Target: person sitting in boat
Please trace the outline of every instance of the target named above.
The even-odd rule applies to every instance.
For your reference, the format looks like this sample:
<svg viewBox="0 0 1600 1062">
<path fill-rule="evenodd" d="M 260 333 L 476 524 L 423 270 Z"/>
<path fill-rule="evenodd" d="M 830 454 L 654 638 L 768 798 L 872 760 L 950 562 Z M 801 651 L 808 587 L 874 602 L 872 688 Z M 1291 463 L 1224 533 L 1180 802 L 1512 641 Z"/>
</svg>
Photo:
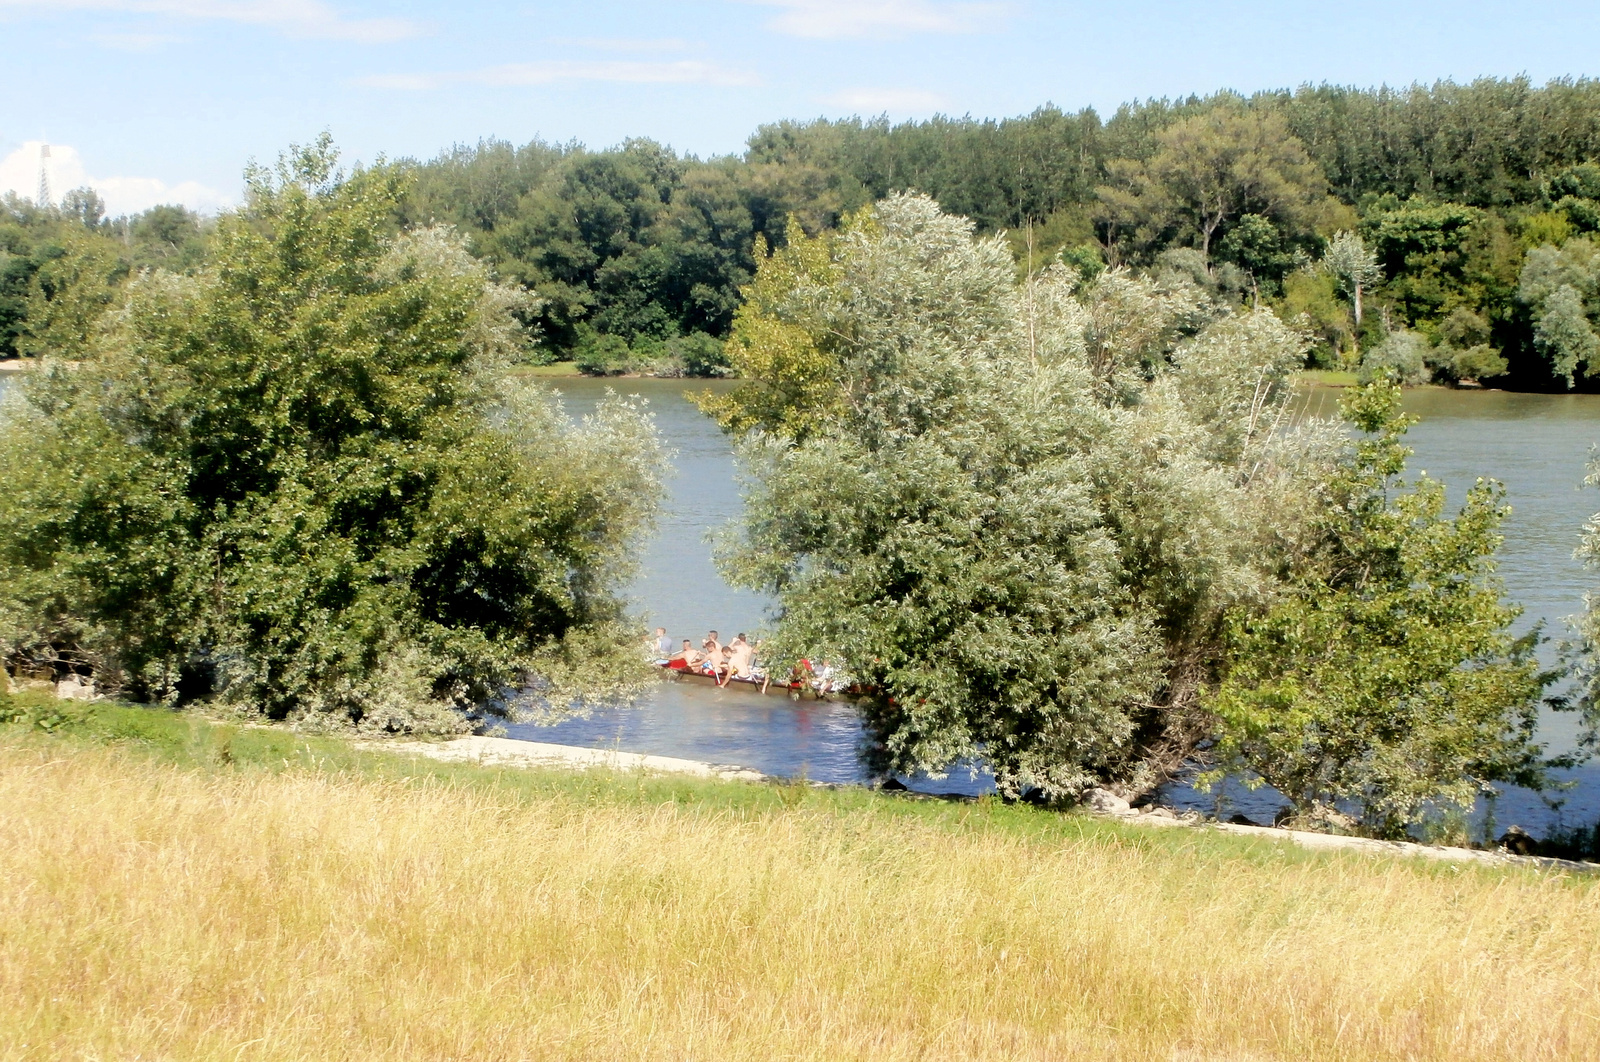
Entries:
<svg viewBox="0 0 1600 1062">
<path fill-rule="evenodd" d="M 653 650 L 655 654 L 655 660 L 657 664 L 666 664 L 673 654 L 672 641 L 664 627 L 656 627 L 653 643 Z"/>
<path fill-rule="evenodd" d="M 734 651 L 731 645 L 722 647 L 719 655 L 712 658 L 711 670 L 716 677 L 718 686 L 725 686 L 733 678 L 735 671 L 733 660 Z"/>
<path fill-rule="evenodd" d="M 745 638 L 744 634 L 740 633 L 728 647 L 731 651 L 730 662 L 733 669 L 732 677 L 747 681 L 754 678 L 753 669 L 755 650 Z"/>
<path fill-rule="evenodd" d="M 682 642 L 682 648 L 667 660 L 666 666 L 675 670 L 692 670 L 697 669 L 704 656 L 700 651 L 693 648 L 691 640 L 686 638 Z"/>
<path fill-rule="evenodd" d="M 814 662 L 810 667 L 813 677 L 812 684 L 818 693 L 825 694 L 834 692 L 837 687 L 837 678 L 835 670 L 826 660 Z"/>
<path fill-rule="evenodd" d="M 718 631 L 711 630 L 701 646 L 701 650 L 706 660 L 710 662 L 720 661 L 723 647 L 719 640 Z"/>
</svg>

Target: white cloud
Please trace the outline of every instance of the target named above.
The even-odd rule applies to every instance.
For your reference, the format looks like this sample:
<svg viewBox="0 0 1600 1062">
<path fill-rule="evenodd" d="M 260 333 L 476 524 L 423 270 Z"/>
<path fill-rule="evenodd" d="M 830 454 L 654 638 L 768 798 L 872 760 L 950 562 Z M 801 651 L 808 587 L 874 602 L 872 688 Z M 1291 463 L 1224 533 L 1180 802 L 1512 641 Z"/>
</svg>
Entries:
<svg viewBox="0 0 1600 1062">
<path fill-rule="evenodd" d="M 175 35 L 156 33 L 96 33 L 91 35 L 91 39 L 105 47 L 121 51 L 138 52 L 148 52 L 167 44 L 183 42 L 185 38 Z"/>
<path fill-rule="evenodd" d="M 106 202 L 108 214 L 114 216 L 138 212 L 159 204 L 181 204 L 198 211 L 214 212 L 230 205 L 226 196 L 193 180 L 170 185 L 159 179 L 148 177 L 91 177 L 78 151 L 70 146 L 50 144 L 51 157 L 45 162 L 53 198 L 58 202 L 67 191 L 84 186 L 93 187 Z M 0 195 L 9 190 L 32 201 L 38 186 L 41 141 L 28 141 L 0 161 Z"/>
<path fill-rule="evenodd" d="M 893 113 L 923 113 L 935 111 L 947 105 L 947 98 L 937 93 L 914 89 L 876 88 L 858 88 L 837 92 L 822 98 L 823 103 L 864 114 Z"/>
<path fill-rule="evenodd" d="M 759 83 L 755 75 L 696 60 L 661 61 L 605 60 L 550 60 L 496 66 L 474 71 L 423 75 L 404 74 L 367 76 L 355 79 L 357 84 L 372 88 L 414 91 L 435 89 L 450 84 L 471 83 L 495 86 L 531 86 L 573 81 L 591 81 L 657 84 L 705 84 L 723 86 L 747 86 Z"/>
<path fill-rule="evenodd" d="M 550 39 L 551 44 L 604 51 L 638 54 L 680 53 L 698 49 L 696 45 L 682 38 L 610 38 L 588 37 L 559 37 Z"/>
<path fill-rule="evenodd" d="M 1010 4 L 993 2 L 948 2 L 944 0 L 752 0 L 759 5 L 782 8 L 782 13 L 773 20 L 772 27 L 792 36 L 826 39 L 900 36 L 910 33 L 967 34 L 981 32 L 1010 12 Z"/>
<path fill-rule="evenodd" d="M 421 35 L 422 27 L 409 20 L 392 18 L 348 19 L 322 0 L 0 0 L 0 9 L 24 10 L 31 9 L 55 13 L 63 11 L 94 11 L 159 16 L 178 19 L 231 21 L 274 28 L 295 36 L 349 40 L 367 43 L 389 42 Z"/>
</svg>

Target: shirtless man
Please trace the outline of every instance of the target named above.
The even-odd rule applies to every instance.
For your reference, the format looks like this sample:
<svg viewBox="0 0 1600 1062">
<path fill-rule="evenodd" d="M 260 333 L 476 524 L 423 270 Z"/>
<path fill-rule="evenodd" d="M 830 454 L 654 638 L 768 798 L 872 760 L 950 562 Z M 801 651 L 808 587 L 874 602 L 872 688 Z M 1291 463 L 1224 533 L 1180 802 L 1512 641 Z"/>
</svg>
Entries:
<svg viewBox="0 0 1600 1062">
<path fill-rule="evenodd" d="M 711 630 L 702 644 L 701 648 L 707 662 L 715 662 L 720 660 L 723 647 L 720 643 L 717 630 Z"/>
<path fill-rule="evenodd" d="M 754 662 L 754 649 L 745 638 L 745 634 L 741 633 L 730 643 L 728 648 L 732 650 L 730 661 L 733 668 L 733 677 L 744 679 L 749 679 L 753 677 L 751 668 Z"/>
<path fill-rule="evenodd" d="M 668 666 L 677 669 L 695 669 L 703 658 L 701 653 L 692 647 L 691 639 L 683 639 L 682 648 L 668 660 Z"/>
<path fill-rule="evenodd" d="M 717 685 L 724 688 L 733 677 L 735 672 L 733 661 L 734 650 L 730 645 L 722 648 L 719 655 L 711 658 L 713 665 L 713 673 L 717 678 Z"/>
</svg>

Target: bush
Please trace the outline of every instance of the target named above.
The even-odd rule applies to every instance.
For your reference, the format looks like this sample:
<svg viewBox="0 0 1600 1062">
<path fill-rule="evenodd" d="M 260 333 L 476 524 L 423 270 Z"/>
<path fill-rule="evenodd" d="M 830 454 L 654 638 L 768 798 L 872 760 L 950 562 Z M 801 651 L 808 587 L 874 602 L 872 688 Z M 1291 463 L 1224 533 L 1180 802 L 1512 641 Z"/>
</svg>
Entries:
<svg viewBox="0 0 1600 1062">
<path fill-rule="evenodd" d="M 35 373 L 23 387 L 24 406 L 0 429 L 0 463 L 12 488 L 0 495 L 0 645 L 26 664 L 89 663 L 99 688 L 172 703 L 212 697 L 280 718 L 385 730 L 457 731 L 474 725 L 465 712 L 508 712 L 509 693 L 538 674 L 551 694 L 612 687 L 629 673 L 631 644 L 610 588 L 626 572 L 630 538 L 652 514 L 659 452 L 647 419 L 615 402 L 575 429 L 547 394 L 507 377 L 527 340 L 515 317 L 527 297 L 497 285 L 446 229 L 394 234 L 389 222 L 403 184 L 398 171 L 374 169 L 340 180 L 326 142 L 287 157 L 275 173 L 251 172 L 247 207 L 219 221 L 213 259 L 196 277 L 152 273 L 135 282 L 95 358 L 79 369 Z"/>
<path fill-rule="evenodd" d="M 574 359 L 577 369 L 584 374 L 601 376 L 621 374 L 629 370 L 633 355 L 627 342 L 620 337 L 585 329 L 580 334 L 579 342 L 574 353 Z"/>
<path fill-rule="evenodd" d="M 1536 661 L 1537 633 L 1519 638 L 1509 632 L 1520 611 L 1504 602 L 1493 562 L 1505 509 L 1500 485 L 1480 480 L 1454 518 L 1444 514 L 1444 485 L 1424 478 L 1401 493 L 1406 448 L 1399 441 L 1411 422 L 1399 412 L 1399 387 L 1381 381 L 1346 395 L 1342 411 L 1362 435 L 1328 481 L 1328 504 L 1316 520 L 1317 549 L 1299 566 L 1279 600 L 1265 614 L 1243 607 L 1230 618 L 1229 670 L 1206 698 L 1222 727 L 1213 753 L 1221 765 L 1274 785 L 1304 817 L 1330 816 L 1338 808 L 1357 808 L 1368 832 L 1399 838 L 1431 808 L 1470 810 L 1478 794 L 1494 781 L 1541 787 L 1546 764 L 1534 736 L 1543 692 L 1553 679 Z"/>
<path fill-rule="evenodd" d="M 731 370 L 731 364 L 724 349 L 723 342 L 703 332 L 696 332 L 672 341 L 669 346 L 681 366 L 684 375 L 695 377 L 716 377 L 728 375 Z"/>
<path fill-rule="evenodd" d="M 1423 337 L 1414 332 L 1402 329 L 1391 332 L 1378 346 L 1370 348 L 1363 354 L 1357 380 L 1363 384 L 1385 380 L 1409 386 L 1427 382 L 1430 376 L 1426 360 L 1427 344 Z"/>
<path fill-rule="evenodd" d="M 1470 380 L 1477 381 L 1502 375 L 1507 371 L 1508 362 L 1498 350 L 1486 344 L 1480 344 L 1464 349 L 1444 347 L 1440 351 L 1447 356 L 1442 366 L 1447 375 L 1452 379 L 1460 381 Z"/>
</svg>

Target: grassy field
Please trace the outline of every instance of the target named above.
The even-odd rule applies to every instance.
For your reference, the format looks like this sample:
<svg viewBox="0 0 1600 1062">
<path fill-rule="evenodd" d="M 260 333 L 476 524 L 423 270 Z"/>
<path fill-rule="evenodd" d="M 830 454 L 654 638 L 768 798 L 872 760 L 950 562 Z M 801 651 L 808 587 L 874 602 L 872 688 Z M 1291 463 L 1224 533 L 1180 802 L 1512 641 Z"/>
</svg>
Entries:
<svg viewBox="0 0 1600 1062">
<path fill-rule="evenodd" d="M 1600 1051 L 1600 882 L 1546 873 L 1319 853 L 1197 830 L 1148 830 L 994 803 L 952 804 L 849 791 L 576 773 L 485 770 L 355 752 L 343 743 L 135 709 L 96 707 L 0 728 L 0 1059 L 1025 1059 L 1294 1060 L 1595 1058 Z"/>
</svg>

